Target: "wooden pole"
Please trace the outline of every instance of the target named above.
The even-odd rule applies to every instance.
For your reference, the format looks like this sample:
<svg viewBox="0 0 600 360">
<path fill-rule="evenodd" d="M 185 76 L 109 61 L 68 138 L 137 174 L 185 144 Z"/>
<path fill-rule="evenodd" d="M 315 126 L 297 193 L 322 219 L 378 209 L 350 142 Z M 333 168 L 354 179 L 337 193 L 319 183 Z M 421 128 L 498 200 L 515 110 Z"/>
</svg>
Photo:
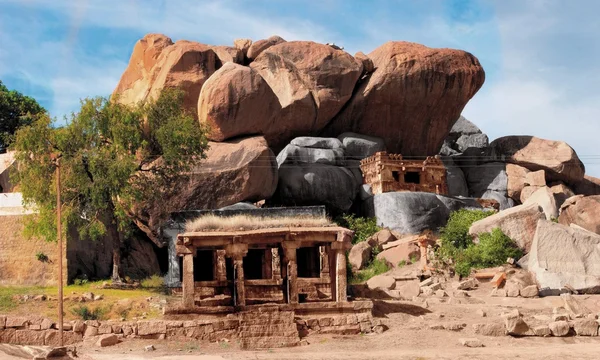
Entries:
<svg viewBox="0 0 600 360">
<path fill-rule="evenodd" d="M 59 345 L 63 347 L 63 277 L 63 249 L 61 229 L 61 190 L 59 157 L 56 160 L 56 170 L 57 182 L 56 186 L 57 196 L 57 233 L 58 241 L 59 257 L 58 255 L 59 263 L 58 298 L 59 304 L 58 308 L 59 336 Z"/>
</svg>

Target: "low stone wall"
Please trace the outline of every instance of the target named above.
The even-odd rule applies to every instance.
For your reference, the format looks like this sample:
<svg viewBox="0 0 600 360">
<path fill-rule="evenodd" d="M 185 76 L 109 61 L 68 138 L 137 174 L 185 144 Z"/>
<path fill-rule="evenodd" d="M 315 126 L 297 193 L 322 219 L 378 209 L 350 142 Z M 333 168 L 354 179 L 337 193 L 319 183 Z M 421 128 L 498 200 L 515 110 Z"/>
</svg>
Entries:
<svg viewBox="0 0 600 360">
<path fill-rule="evenodd" d="M 299 345 L 302 338 L 313 333 L 340 334 L 345 335 L 383 331 L 383 327 L 372 319 L 372 302 L 360 302 L 356 304 L 349 303 L 342 306 L 334 303 L 319 307 L 314 304 L 308 304 L 297 311 L 286 305 L 281 306 L 273 305 L 258 306 L 246 311 L 203 319 L 187 320 L 151 320 L 124 322 L 116 321 L 79 320 L 64 323 L 64 343 L 68 345 L 80 342 L 85 338 L 114 333 L 123 338 L 160 339 L 172 339 L 177 340 L 194 339 L 214 342 L 222 339 L 237 340 L 242 348 L 248 349 L 284 347 Z M 20 317 L 0 315 L 0 343 L 54 346 L 58 345 L 58 325 L 50 319 L 39 317 Z"/>
</svg>

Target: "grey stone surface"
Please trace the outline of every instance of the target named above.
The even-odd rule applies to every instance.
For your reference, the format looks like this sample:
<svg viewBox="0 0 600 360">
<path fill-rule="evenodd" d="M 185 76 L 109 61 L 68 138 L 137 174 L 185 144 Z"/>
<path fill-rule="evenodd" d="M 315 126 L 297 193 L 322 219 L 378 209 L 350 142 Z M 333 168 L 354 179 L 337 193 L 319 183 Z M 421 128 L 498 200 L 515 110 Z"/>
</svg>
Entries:
<svg viewBox="0 0 600 360">
<path fill-rule="evenodd" d="M 340 166 L 345 164 L 344 159 L 344 150 L 341 148 L 332 149 L 322 148 L 302 147 L 292 144 L 288 144 L 276 157 L 278 168 L 285 164 L 317 164 L 338 165 Z"/>
<path fill-rule="evenodd" d="M 481 197 L 486 191 L 491 190 L 503 193 L 506 193 L 508 180 L 505 168 L 506 167 L 505 163 L 494 162 L 496 163 L 490 163 L 474 166 L 467 166 L 463 168 L 469 190 L 470 196 L 477 197 Z"/>
<path fill-rule="evenodd" d="M 450 132 L 451 135 L 455 134 L 466 135 L 475 134 L 479 134 L 483 132 L 474 124 L 463 116 L 461 115 L 451 129 Z"/>
<path fill-rule="evenodd" d="M 337 137 L 342 143 L 345 149 L 345 154 L 347 158 L 356 159 L 360 160 L 370 156 L 377 152 L 385 150 L 385 145 L 383 139 L 376 137 L 369 136 L 348 132 L 346 132 Z"/>
<path fill-rule="evenodd" d="M 447 170 L 447 182 L 449 194 L 451 196 L 460 196 L 469 197 L 469 191 L 465 177 L 463 172 L 460 167 L 455 164 L 452 158 L 448 157 L 443 157 L 442 160 Z"/>
<path fill-rule="evenodd" d="M 364 184 L 360 186 L 359 193 L 360 199 L 364 201 L 373 197 L 371 186 L 367 184 Z"/>
<path fill-rule="evenodd" d="M 311 148 L 330 149 L 342 149 L 343 145 L 341 141 L 336 138 L 314 137 L 296 137 L 289 143 L 301 147 Z"/>
<path fill-rule="evenodd" d="M 352 174 L 354 178 L 357 191 L 359 190 L 359 189 L 363 184 L 363 176 L 362 172 L 360 168 L 360 160 L 354 160 L 350 159 L 352 160 L 346 160 L 345 163 L 345 168 L 349 170 Z"/>
<path fill-rule="evenodd" d="M 251 203 L 245 202 L 241 202 L 239 203 L 234 204 L 218 209 L 221 210 L 244 210 L 257 209 L 257 207 Z"/>
<path fill-rule="evenodd" d="M 346 168 L 328 165 L 318 164 L 300 164 L 296 165 L 284 165 L 279 168 L 279 183 L 275 196 L 280 204 L 289 205 L 325 205 L 332 209 L 345 211 L 349 210 L 356 196 L 357 192 L 354 175 Z"/>
<path fill-rule="evenodd" d="M 390 192 L 376 195 L 364 202 L 364 210 L 367 216 L 373 216 L 377 218 L 378 225 L 389 228 L 403 234 L 416 234 L 426 229 L 436 230 L 447 222 L 451 210 L 456 210 L 463 207 L 474 207 L 474 202 L 467 200 L 442 196 L 430 193 L 418 192 Z"/>
<path fill-rule="evenodd" d="M 477 148 L 482 149 L 486 148 L 489 144 L 489 140 L 486 134 L 473 134 L 471 135 L 462 135 L 457 139 L 456 144 L 457 147 L 460 152 L 464 152 L 467 148 Z"/>
</svg>

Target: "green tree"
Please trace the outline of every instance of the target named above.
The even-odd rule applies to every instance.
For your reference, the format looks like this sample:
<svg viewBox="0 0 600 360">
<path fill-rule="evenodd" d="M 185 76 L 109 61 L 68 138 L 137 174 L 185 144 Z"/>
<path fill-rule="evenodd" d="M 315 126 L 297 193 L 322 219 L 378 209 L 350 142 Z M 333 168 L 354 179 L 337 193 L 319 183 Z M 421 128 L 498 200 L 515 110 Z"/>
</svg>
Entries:
<svg viewBox="0 0 600 360">
<path fill-rule="evenodd" d="M 16 130 L 22 126 L 29 125 L 33 122 L 34 116 L 45 111 L 33 98 L 26 96 L 15 90 L 9 91 L 7 87 L 0 80 L 0 153 L 5 152 L 8 145 Z"/>
<path fill-rule="evenodd" d="M 158 204 L 162 196 L 173 189 L 174 182 L 184 176 L 195 163 L 204 157 L 208 142 L 204 130 L 190 114 L 182 109 L 183 92 L 175 90 L 165 90 L 156 101 L 129 107 L 104 98 L 83 99 L 80 111 L 72 116 L 66 126 L 55 128 L 51 119 L 45 114 L 39 114 L 30 125 L 20 128 L 16 133 L 11 148 L 17 151 L 16 158 L 19 165 L 13 176 L 21 188 L 25 205 L 35 207 L 40 214 L 26 224 L 26 234 L 30 236 L 42 236 L 49 240 L 55 239 L 57 229 L 55 221 L 56 199 L 53 157 L 58 157 L 61 172 L 63 223 L 76 227 L 81 237 L 95 239 L 106 235 L 113 244 L 113 281 L 121 281 L 121 245 L 132 226 L 130 214 L 133 207 L 141 201 Z"/>
</svg>

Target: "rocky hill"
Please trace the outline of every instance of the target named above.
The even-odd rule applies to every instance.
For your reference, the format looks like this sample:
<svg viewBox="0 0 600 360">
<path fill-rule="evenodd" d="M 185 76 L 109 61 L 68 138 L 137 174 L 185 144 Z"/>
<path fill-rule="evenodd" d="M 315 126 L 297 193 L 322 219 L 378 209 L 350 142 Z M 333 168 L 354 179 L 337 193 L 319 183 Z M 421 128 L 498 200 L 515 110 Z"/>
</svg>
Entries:
<svg viewBox="0 0 600 360">
<path fill-rule="evenodd" d="M 207 158 L 193 172 L 193 176 L 178 186 L 178 191 L 159 206 L 143 204 L 135 211 L 137 224 L 159 245 L 163 245 L 158 231 L 169 212 L 182 210 L 218 208 L 240 202 L 266 201 L 268 205 L 303 205 L 326 204 L 331 212 L 351 212 L 376 216 L 381 224 L 408 233 L 442 226 L 451 210 L 481 206 L 467 198 L 493 199 L 504 209 L 523 203 L 537 190 L 546 187 L 563 201 L 574 194 L 600 194 L 600 180 L 585 176 L 585 169 L 574 150 L 567 143 L 528 136 L 509 136 L 492 141 L 475 125 L 459 114 L 484 83 L 485 73 L 477 58 L 464 50 L 434 49 L 419 44 L 396 41 L 387 42 L 367 55 L 361 52 L 353 56 L 334 45 L 303 41 L 287 41 L 277 36 L 261 40 L 237 39 L 232 46 L 216 46 L 181 40 L 174 42 L 165 35 L 148 34 L 136 43 L 130 61 L 113 94 L 115 100 L 129 104 L 155 97 L 165 88 L 179 88 L 185 90 L 185 107 L 209 130 L 210 148 Z M 422 193 L 394 193 L 373 195 L 363 183 L 359 160 L 383 150 L 415 158 L 440 154 L 448 170 L 449 196 Z M 402 220 L 389 214 L 402 213 Z"/>
</svg>

